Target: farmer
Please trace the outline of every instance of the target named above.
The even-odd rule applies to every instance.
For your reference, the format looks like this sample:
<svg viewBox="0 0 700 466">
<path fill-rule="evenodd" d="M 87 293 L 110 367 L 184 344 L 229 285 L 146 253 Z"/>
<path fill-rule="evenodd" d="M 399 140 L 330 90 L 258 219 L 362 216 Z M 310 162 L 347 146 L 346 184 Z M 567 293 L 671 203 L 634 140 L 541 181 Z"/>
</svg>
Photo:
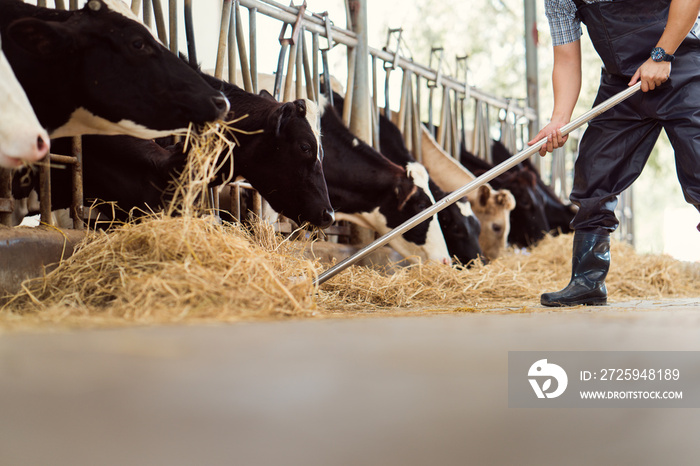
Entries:
<svg viewBox="0 0 700 466">
<path fill-rule="evenodd" d="M 530 141 L 530 146 L 546 137 L 548 142 L 539 150 L 542 156 L 565 143 L 567 137 L 561 135 L 560 128 L 569 122 L 580 92 L 581 82 L 581 21 L 585 24 L 592 42 L 604 65 L 594 106 L 640 81 L 642 93 L 638 93 L 590 121 L 581 140 L 570 200 L 580 208 L 571 224 L 574 231 L 572 279 L 562 291 L 542 294 L 541 303 L 546 306 L 603 305 L 608 301 L 605 280 L 610 264 L 610 235 L 619 224 L 614 212 L 618 195 L 632 184 L 640 174 L 662 129 L 666 131 L 674 149 L 678 176 L 686 201 L 700 210 L 700 38 L 700 27 L 696 22 L 700 9 L 700 0 L 545 0 L 545 12 L 550 24 L 554 53 L 553 76 L 554 106 L 550 122 Z"/>
</svg>

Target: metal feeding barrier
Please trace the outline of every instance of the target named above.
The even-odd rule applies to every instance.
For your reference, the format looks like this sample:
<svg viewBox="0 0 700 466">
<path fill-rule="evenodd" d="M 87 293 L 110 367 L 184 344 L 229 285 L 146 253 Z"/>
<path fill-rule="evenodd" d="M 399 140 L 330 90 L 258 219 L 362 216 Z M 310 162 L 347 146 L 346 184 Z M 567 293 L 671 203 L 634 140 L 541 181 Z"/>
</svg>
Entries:
<svg viewBox="0 0 700 466">
<path fill-rule="evenodd" d="M 548 140 L 544 138 L 535 144 L 513 156 L 509 159 L 489 170 L 471 182 L 451 193 L 422 212 L 411 218 L 351 256 L 320 274 L 313 285 L 319 285 L 341 272 L 378 248 L 386 244 L 392 239 L 419 224 L 460 199 L 468 193 L 517 165 L 529 157 L 537 153 Z M 640 82 L 610 98 L 561 128 L 562 136 L 567 134 L 626 99 L 641 89 L 641 82 Z"/>
</svg>

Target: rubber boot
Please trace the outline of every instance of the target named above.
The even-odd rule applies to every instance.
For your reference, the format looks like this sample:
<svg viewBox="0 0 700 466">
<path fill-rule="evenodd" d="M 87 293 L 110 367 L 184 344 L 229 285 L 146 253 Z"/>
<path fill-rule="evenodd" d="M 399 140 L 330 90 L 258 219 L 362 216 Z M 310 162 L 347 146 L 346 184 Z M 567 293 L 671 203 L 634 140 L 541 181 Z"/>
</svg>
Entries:
<svg viewBox="0 0 700 466">
<path fill-rule="evenodd" d="M 572 274 L 570 283 L 561 291 L 541 294 L 541 304 L 545 306 L 605 305 L 607 301 L 607 292 L 605 281 L 610 265 L 610 235 L 576 231 L 574 235 L 572 265 Z"/>
</svg>

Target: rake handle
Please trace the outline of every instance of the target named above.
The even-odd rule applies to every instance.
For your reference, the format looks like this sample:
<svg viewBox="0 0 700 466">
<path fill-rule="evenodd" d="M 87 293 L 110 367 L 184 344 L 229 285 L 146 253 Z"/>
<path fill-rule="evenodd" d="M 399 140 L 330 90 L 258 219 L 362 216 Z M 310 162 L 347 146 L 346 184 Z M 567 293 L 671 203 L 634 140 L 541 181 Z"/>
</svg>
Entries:
<svg viewBox="0 0 700 466">
<path fill-rule="evenodd" d="M 316 286 L 321 284 L 360 260 L 375 250 L 385 245 L 395 237 L 414 227 L 459 200 L 466 194 L 490 181 L 528 158 L 539 151 L 542 146 L 547 143 L 547 139 L 543 138 L 535 144 L 513 156 L 479 176 L 474 180 L 454 191 L 427 209 L 411 218 L 376 240 L 334 266 L 321 273 L 314 282 Z M 561 128 L 562 135 L 566 135 L 616 105 L 625 100 L 641 89 L 641 81 L 627 89 L 611 97 Z"/>
</svg>

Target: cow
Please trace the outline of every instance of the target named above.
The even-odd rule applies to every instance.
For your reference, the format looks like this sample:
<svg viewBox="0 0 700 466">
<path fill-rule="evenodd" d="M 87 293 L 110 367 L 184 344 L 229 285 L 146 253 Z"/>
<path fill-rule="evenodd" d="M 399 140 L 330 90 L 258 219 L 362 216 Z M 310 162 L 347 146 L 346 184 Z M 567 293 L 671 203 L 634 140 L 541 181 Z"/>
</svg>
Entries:
<svg viewBox="0 0 700 466">
<path fill-rule="evenodd" d="M 502 255 L 507 246 L 507 238 L 510 228 L 510 213 L 515 207 L 515 199 L 509 191 L 503 189 L 495 190 L 487 183 L 466 194 L 474 213 L 480 222 L 481 230 L 479 237 L 479 243 L 486 260 L 491 261 Z M 442 189 L 448 191 L 454 191 L 475 180 L 477 178 L 456 160 L 444 151 L 430 134 L 427 128 L 423 127 L 421 134 L 421 159 L 436 184 Z"/>
<path fill-rule="evenodd" d="M 570 224 L 574 217 L 577 210 L 576 206 L 570 203 L 566 204 L 562 202 L 549 185 L 545 183 L 536 167 L 528 158 L 519 164 L 521 170 L 529 171 L 536 179 L 536 184 L 535 188 L 537 193 L 544 203 L 544 210 L 550 229 L 549 234 L 556 235 L 560 233 L 566 234 L 572 232 Z M 498 165 L 514 155 L 499 141 L 494 140 L 492 144 L 492 158 L 494 163 Z"/>
<path fill-rule="evenodd" d="M 494 178 L 489 182 L 497 189 L 508 189 L 514 196 L 516 203 L 515 207 L 510 214 L 510 231 L 508 237 L 508 242 L 513 245 L 522 248 L 531 246 L 544 237 L 550 228 L 544 209 L 544 201 L 536 189 L 536 176 L 531 172 L 516 166 L 504 173 Z M 463 166 L 478 176 L 493 168 L 491 164 L 466 150 L 464 144 L 461 145 L 460 160 Z"/>
<path fill-rule="evenodd" d="M 186 130 L 191 123 L 197 124 L 217 120 L 227 113 L 229 105 L 225 97 L 205 83 L 198 74 L 158 42 L 143 25 L 110 8 L 114 1 L 89 0 L 82 10 L 66 11 L 37 7 L 18 0 L 0 0 L 0 29 L 3 51 L 26 93 L 38 119 L 52 138 L 90 134 L 126 134 L 142 138 L 154 138 Z"/>
<path fill-rule="evenodd" d="M 323 165 L 331 202 L 339 220 L 347 220 L 374 230 L 382 235 L 431 206 L 434 202 L 428 187 L 428 177 L 424 167 L 417 164 L 404 168 L 392 162 L 371 147 L 354 136 L 344 124 L 333 106 L 324 101 L 321 123 L 322 143 L 325 155 Z M 437 220 L 434 216 L 390 241 L 389 245 L 411 262 L 427 260 L 446 264 L 450 263 L 450 256 Z"/>
<path fill-rule="evenodd" d="M 483 256 L 479 243 L 479 237 L 481 228 L 478 220 L 475 216 L 467 199 L 463 199 L 438 212 L 438 220 L 451 256 L 457 263 L 466 265 Z M 406 167 L 417 163 L 406 147 L 401 132 L 398 127 L 382 113 L 379 118 L 379 128 L 380 152 L 390 160 L 402 166 Z M 433 196 L 437 201 L 448 195 L 430 178 L 428 186 Z M 334 95 L 334 104 L 342 109 L 343 101 L 339 96 Z"/>
<path fill-rule="evenodd" d="M 49 150 L 50 142 L 48 135 L 37 119 L 29 102 L 21 86 L 17 81 L 11 68 L 4 55 L 0 49 L 0 167 L 9 168 L 16 168 L 22 165 L 23 161 L 35 162 L 45 157 Z"/>
<path fill-rule="evenodd" d="M 276 210 L 299 223 L 307 222 L 325 229 L 335 220 L 323 174 L 317 107 L 312 102 L 301 100 L 284 104 L 276 101 L 265 91 L 262 96 L 249 93 L 230 83 L 202 74 L 203 78 L 225 94 L 235 108 L 227 116 L 227 120 L 236 120 L 226 132 L 229 137 L 238 141 L 233 150 L 233 176 L 246 178 Z M 165 138 L 155 140 L 144 140 L 126 136 L 83 136 L 84 192 L 85 198 L 116 202 L 115 214 L 120 221 L 128 218 L 128 212 L 134 207 L 146 212 L 160 210 L 169 198 L 166 189 L 173 176 L 183 168 L 188 149 Z M 70 206 L 68 173 L 52 168 L 52 207 L 59 208 Z M 230 162 L 223 163 L 212 186 L 221 183 L 231 172 Z M 59 141 L 55 143 L 64 155 L 70 153 L 66 141 Z M 112 210 L 110 205 L 102 205 L 101 210 L 109 216 Z"/>
</svg>

